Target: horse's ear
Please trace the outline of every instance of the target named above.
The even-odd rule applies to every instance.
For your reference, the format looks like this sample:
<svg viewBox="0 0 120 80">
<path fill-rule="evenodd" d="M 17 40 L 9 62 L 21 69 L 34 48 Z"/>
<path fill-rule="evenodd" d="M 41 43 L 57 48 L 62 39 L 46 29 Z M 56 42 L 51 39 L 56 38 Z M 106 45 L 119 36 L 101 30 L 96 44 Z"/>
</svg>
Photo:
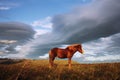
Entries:
<svg viewBox="0 0 120 80">
<path fill-rule="evenodd" d="M 81 46 L 83 45 L 79 44 L 80 47 L 83 47 Z"/>
</svg>

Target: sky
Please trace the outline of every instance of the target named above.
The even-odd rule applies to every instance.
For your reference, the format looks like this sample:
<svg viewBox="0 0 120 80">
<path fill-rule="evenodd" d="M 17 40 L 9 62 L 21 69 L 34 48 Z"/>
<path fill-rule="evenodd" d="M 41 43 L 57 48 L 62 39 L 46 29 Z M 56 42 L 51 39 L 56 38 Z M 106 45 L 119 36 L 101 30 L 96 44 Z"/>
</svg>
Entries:
<svg viewBox="0 0 120 80">
<path fill-rule="evenodd" d="M 84 50 L 84 55 L 83 55 L 78 52 L 77 51 L 73 57 L 73 60 L 80 62 L 86 63 L 93 62 L 119 62 L 120 60 L 120 6 L 120 1 L 118 0 L 67 0 L 61 1 L 63 0 L 0 0 L 0 58 L 20 58 L 41 59 L 48 59 L 49 55 L 48 54 L 49 50 L 55 47 L 63 48 L 63 49 L 72 44 L 82 44 L 82 46 Z"/>
</svg>

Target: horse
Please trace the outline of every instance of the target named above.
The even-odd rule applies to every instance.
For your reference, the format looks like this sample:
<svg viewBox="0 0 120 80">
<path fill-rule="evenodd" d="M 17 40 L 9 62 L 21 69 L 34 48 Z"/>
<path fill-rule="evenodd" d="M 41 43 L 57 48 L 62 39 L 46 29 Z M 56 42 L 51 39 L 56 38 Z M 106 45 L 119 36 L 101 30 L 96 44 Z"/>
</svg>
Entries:
<svg viewBox="0 0 120 80">
<path fill-rule="evenodd" d="M 84 50 L 83 52 L 82 45 L 80 44 L 73 44 L 69 46 L 64 49 L 58 48 L 52 48 L 49 52 L 49 68 L 53 67 L 54 65 L 54 61 L 55 57 L 62 58 L 60 59 L 67 58 L 68 58 L 68 66 L 70 70 L 71 68 L 71 58 L 73 57 L 74 53 L 78 51 L 82 54 L 83 54 Z"/>
</svg>

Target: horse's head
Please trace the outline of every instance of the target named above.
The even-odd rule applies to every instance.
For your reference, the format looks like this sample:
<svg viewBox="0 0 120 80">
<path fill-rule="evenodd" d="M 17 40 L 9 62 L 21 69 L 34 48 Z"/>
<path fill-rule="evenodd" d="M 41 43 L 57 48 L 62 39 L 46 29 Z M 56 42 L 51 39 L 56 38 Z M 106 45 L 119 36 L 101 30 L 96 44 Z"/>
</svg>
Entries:
<svg viewBox="0 0 120 80">
<path fill-rule="evenodd" d="M 82 45 L 79 44 L 75 44 L 74 47 L 76 50 L 83 54 L 84 52 L 82 48 Z"/>
<path fill-rule="evenodd" d="M 69 46 L 66 48 L 66 49 L 70 51 L 74 52 L 78 51 L 83 54 L 84 51 L 83 50 L 81 45 L 79 44 L 74 44 Z"/>
</svg>

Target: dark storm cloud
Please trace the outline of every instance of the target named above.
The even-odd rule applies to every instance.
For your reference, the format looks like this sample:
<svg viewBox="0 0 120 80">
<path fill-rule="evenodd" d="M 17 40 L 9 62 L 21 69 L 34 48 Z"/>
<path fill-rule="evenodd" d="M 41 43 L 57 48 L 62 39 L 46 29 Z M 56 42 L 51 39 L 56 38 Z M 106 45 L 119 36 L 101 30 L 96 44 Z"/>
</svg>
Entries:
<svg viewBox="0 0 120 80">
<path fill-rule="evenodd" d="M 33 37 L 34 33 L 34 30 L 31 28 L 32 27 L 28 25 L 23 23 L 15 22 L 0 22 L 0 39 L 9 40 L 19 40 L 17 41 L 23 40 L 27 40 Z"/>
<path fill-rule="evenodd" d="M 93 2 L 80 6 L 79 6 L 72 11 L 64 14 L 60 14 L 53 17 L 52 21 L 53 25 L 53 31 L 49 34 L 42 35 L 45 37 L 39 37 L 38 40 L 34 41 L 37 43 L 33 43 L 37 46 L 34 46 L 38 49 L 34 52 L 33 53 L 35 54 L 29 54 L 29 56 L 36 57 L 38 57 L 38 55 L 42 55 L 46 53 L 52 48 L 56 46 L 58 47 L 63 44 L 69 44 L 80 43 L 84 43 L 89 41 L 96 40 L 102 37 L 107 37 L 115 34 L 120 33 L 120 0 L 103 0 L 97 1 L 99 0 L 93 0 Z M 111 44 L 118 44 L 118 42 L 114 43 Z M 50 46 L 48 48 L 48 45 L 52 45 Z M 118 41 L 117 37 L 116 40 Z M 106 51 L 107 53 L 107 50 Z"/>
<path fill-rule="evenodd" d="M 120 32 L 120 5 L 119 7 L 120 1 L 118 0 L 105 0 L 97 1 L 97 0 L 92 3 L 87 5 L 88 6 L 81 6 L 77 8 L 73 11 L 65 14 L 61 14 L 54 17 L 53 18 L 53 31 L 61 34 L 61 37 L 66 38 L 66 43 L 83 42 L 84 42 L 100 38 L 101 37 L 106 37 Z"/>
</svg>

